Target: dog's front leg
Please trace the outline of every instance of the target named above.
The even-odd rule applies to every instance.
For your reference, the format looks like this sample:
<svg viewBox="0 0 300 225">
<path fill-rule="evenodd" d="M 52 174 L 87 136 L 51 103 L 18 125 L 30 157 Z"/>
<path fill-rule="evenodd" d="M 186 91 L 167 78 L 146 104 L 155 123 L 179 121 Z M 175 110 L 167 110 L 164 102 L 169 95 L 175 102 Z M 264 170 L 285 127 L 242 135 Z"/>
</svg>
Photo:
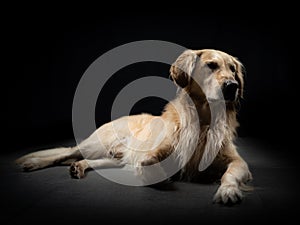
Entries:
<svg viewBox="0 0 300 225">
<path fill-rule="evenodd" d="M 239 155 L 236 150 L 233 144 L 225 149 L 225 154 L 226 162 L 228 159 L 228 164 L 226 172 L 223 175 L 221 179 L 221 184 L 216 193 L 214 197 L 214 201 L 217 202 L 226 204 L 229 203 L 235 203 L 241 200 L 243 196 L 241 189 L 245 186 L 244 184 L 248 181 L 252 179 L 252 176 L 248 168 L 247 164 Z"/>
</svg>

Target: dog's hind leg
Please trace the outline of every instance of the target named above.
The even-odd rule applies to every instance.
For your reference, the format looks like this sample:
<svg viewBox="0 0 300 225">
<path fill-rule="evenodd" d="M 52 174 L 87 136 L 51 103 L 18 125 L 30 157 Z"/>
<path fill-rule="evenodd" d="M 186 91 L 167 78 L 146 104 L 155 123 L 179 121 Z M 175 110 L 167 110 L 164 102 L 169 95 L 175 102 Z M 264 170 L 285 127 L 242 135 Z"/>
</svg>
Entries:
<svg viewBox="0 0 300 225">
<path fill-rule="evenodd" d="M 86 159 L 75 162 L 72 163 L 69 170 L 70 172 L 71 177 L 74 178 L 80 179 L 83 178 L 87 169 L 91 169 L 110 168 L 117 168 L 125 166 L 122 164 L 120 160 L 113 158 L 114 159 L 104 158 L 102 159 L 90 160 Z"/>
</svg>

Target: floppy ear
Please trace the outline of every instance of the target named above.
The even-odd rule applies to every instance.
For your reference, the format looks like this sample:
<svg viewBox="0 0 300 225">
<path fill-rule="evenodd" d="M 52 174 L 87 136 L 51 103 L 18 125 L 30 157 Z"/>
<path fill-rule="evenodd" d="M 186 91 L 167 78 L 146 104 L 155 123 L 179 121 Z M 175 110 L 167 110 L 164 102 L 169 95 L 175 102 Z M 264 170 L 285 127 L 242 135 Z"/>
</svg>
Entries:
<svg viewBox="0 0 300 225">
<path fill-rule="evenodd" d="M 172 65 L 170 69 L 170 73 L 171 77 L 175 82 L 176 84 L 182 88 L 186 87 L 188 84 L 191 78 L 190 77 L 192 74 L 193 70 L 194 70 L 197 59 L 197 55 L 194 51 L 190 50 L 187 50 L 182 53 Z"/>
<path fill-rule="evenodd" d="M 236 79 L 239 84 L 239 92 L 238 94 L 240 98 L 243 98 L 244 84 L 244 79 L 245 69 L 241 62 L 236 58 L 233 58 L 236 65 Z"/>
</svg>

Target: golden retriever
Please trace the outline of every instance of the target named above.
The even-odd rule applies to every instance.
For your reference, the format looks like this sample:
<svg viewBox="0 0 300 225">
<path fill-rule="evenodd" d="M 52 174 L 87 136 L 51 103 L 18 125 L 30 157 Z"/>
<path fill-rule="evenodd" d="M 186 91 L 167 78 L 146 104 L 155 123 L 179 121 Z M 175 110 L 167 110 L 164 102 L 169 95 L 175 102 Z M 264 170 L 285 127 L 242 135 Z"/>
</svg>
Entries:
<svg viewBox="0 0 300 225">
<path fill-rule="evenodd" d="M 167 104 L 161 116 L 154 116 L 147 114 L 135 115 L 123 117 L 101 126 L 89 137 L 81 143 L 74 147 L 67 147 L 39 151 L 28 154 L 16 160 L 26 172 L 59 164 L 70 164 L 70 175 L 75 178 L 83 178 L 88 168 L 120 167 L 129 164 L 139 167 L 145 167 L 160 163 L 174 153 L 181 167 L 180 177 L 191 180 L 212 168 L 214 175 L 222 171 L 221 184 L 214 197 L 214 201 L 222 203 L 237 203 L 242 197 L 242 192 L 246 182 L 253 178 L 247 164 L 237 152 L 234 140 L 238 123 L 236 117 L 237 112 L 236 107 L 243 94 L 244 83 L 243 78 L 243 66 L 236 58 L 224 52 L 211 49 L 187 50 L 180 55 L 170 68 L 170 76 L 178 87 L 177 97 Z M 223 117 L 221 105 L 225 106 Z M 97 140 L 101 140 L 101 146 Z"/>
</svg>

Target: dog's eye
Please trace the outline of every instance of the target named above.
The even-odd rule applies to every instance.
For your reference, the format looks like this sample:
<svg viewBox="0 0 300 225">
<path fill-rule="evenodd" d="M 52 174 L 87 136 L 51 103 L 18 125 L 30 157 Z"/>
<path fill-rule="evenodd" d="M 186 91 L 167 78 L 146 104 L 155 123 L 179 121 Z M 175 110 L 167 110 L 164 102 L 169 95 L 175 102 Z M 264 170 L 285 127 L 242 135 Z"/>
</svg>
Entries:
<svg viewBox="0 0 300 225">
<path fill-rule="evenodd" d="M 229 67 L 232 72 L 235 73 L 236 71 L 235 67 L 232 65 L 229 66 Z"/>
<path fill-rule="evenodd" d="M 214 70 L 218 68 L 218 64 L 215 62 L 207 62 L 207 66 L 212 70 Z"/>
</svg>

